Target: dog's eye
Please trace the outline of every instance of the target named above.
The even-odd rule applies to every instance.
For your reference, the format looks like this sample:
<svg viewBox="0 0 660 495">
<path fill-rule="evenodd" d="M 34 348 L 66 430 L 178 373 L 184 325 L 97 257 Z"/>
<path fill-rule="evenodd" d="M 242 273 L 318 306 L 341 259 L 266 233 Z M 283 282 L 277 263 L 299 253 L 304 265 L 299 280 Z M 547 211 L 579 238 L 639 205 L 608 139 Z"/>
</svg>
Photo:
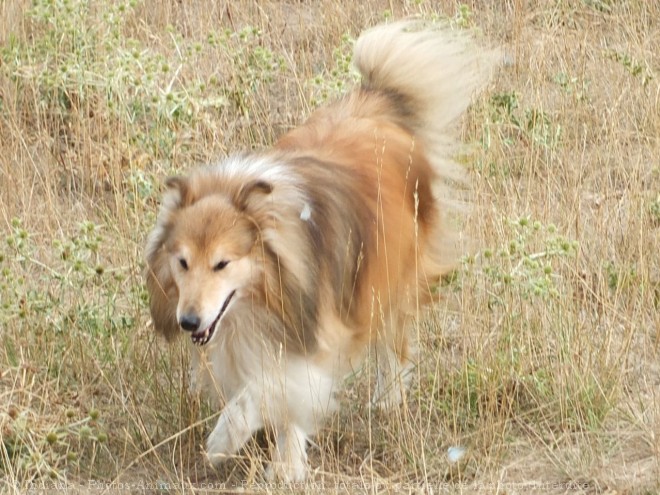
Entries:
<svg viewBox="0 0 660 495">
<path fill-rule="evenodd" d="M 213 270 L 217 272 L 223 270 L 229 263 L 229 261 L 225 260 L 223 260 L 214 265 Z"/>
<path fill-rule="evenodd" d="M 187 261 L 183 258 L 179 258 L 179 263 L 181 267 L 185 270 L 188 270 L 188 265 Z"/>
</svg>

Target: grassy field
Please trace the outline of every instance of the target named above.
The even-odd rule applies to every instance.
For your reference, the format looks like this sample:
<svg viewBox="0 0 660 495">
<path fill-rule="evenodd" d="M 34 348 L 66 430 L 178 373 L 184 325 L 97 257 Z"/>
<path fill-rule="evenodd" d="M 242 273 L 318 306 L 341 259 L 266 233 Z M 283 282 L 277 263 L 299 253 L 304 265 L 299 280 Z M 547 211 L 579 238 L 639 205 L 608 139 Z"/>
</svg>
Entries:
<svg viewBox="0 0 660 495">
<path fill-rule="evenodd" d="M 270 492 L 284 488 L 262 483 L 263 438 L 256 438 L 237 458 L 214 470 L 205 463 L 201 447 L 217 413 L 188 392 L 186 342 L 169 346 L 152 335 L 141 276 L 145 235 L 153 225 L 164 177 L 239 150 L 262 148 L 357 81 L 350 67 L 351 42 L 366 26 L 411 15 L 452 22 L 456 29 L 471 28 L 505 49 L 505 64 L 485 93 L 476 99 L 460 130 L 466 148 L 456 158 L 471 176 L 472 204 L 464 226 L 470 247 L 455 274 L 441 289 L 433 317 L 418 326 L 420 358 L 408 404 L 386 414 L 368 409 L 369 369 L 350 379 L 342 398 L 343 411 L 331 418 L 309 450 L 313 473 L 303 491 L 478 493 L 658 493 L 660 483 L 660 2 L 637 0 L 519 0 L 457 3 L 453 1 L 175 1 L 5 0 L 0 11 L 0 491 L 22 493 L 31 488 L 77 486 L 135 493 L 222 492 L 246 485 Z"/>
</svg>

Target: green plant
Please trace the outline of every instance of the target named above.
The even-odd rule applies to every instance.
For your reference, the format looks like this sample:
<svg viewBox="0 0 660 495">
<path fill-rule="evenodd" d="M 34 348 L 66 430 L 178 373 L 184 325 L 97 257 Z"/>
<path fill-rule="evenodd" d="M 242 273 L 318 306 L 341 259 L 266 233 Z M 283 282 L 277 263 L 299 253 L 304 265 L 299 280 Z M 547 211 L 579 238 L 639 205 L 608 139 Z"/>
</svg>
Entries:
<svg viewBox="0 0 660 495">
<path fill-rule="evenodd" d="M 273 76 L 285 67 L 284 58 L 263 46 L 262 32 L 256 27 L 248 26 L 235 33 L 228 31 L 209 35 L 209 45 L 227 50 L 231 57 L 233 80 L 223 91 L 225 99 L 232 102 L 235 108 L 245 115 L 249 115 L 250 101 L 253 95 L 265 85 L 273 82 Z"/>
<path fill-rule="evenodd" d="M 28 13 L 35 34 L 30 41 L 20 41 L 14 37 L 0 52 L 0 74 L 12 81 L 18 95 L 27 87 L 35 86 L 38 98 L 34 104 L 26 97 L 20 104 L 32 108 L 33 113 L 50 118 L 54 136 L 61 136 L 63 128 L 76 127 L 76 121 L 101 115 L 113 120 L 115 126 L 131 130 L 127 141 L 138 151 L 131 150 L 130 154 L 148 153 L 152 158 L 172 159 L 172 154 L 180 145 L 180 132 L 194 123 L 208 133 L 216 125 L 218 118 L 227 110 L 248 115 L 252 112 L 252 96 L 270 83 L 284 65 L 283 58 L 263 46 L 262 33 L 249 25 L 236 32 L 228 30 L 209 33 L 205 42 L 190 42 L 170 26 L 170 45 L 166 49 L 177 55 L 171 57 L 135 38 L 124 34 L 139 2 L 135 0 L 105 6 L 102 15 L 96 15 L 97 6 L 88 0 L 36 0 Z M 220 77 L 217 72 L 206 75 L 195 74 L 195 68 L 208 57 L 218 58 L 219 53 L 221 57 L 217 64 L 226 66 L 228 77 Z M 75 136 L 66 135 L 65 146 L 73 150 Z"/>
<path fill-rule="evenodd" d="M 565 93 L 573 96 L 577 102 L 584 102 L 588 101 L 589 81 L 583 80 L 575 76 L 571 76 L 564 72 L 560 72 L 555 75 L 554 81 Z"/>
<path fill-rule="evenodd" d="M 583 0 L 583 3 L 589 7 L 599 12 L 604 13 L 612 13 L 612 0 Z"/>
<path fill-rule="evenodd" d="M 308 82 L 312 92 L 310 103 L 313 107 L 318 107 L 344 94 L 349 86 L 356 83 L 359 79 L 359 73 L 352 67 L 352 53 L 355 40 L 348 34 L 344 34 L 341 38 L 339 46 L 335 47 L 332 51 L 332 66 L 322 71 Z"/>
<path fill-rule="evenodd" d="M 504 226 L 511 236 L 508 245 L 484 250 L 475 257 L 464 258 L 464 268 L 473 274 L 475 269 L 491 283 L 489 292 L 492 304 L 497 304 L 502 294 L 509 291 L 514 291 L 524 299 L 537 298 L 556 298 L 561 294 L 558 285 L 561 281 L 561 276 L 557 269 L 557 265 L 562 259 L 575 256 L 578 248 L 577 242 L 558 234 L 557 229 L 553 224 L 545 226 L 540 222 L 524 216 L 516 220 L 505 220 Z"/>
<path fill-rule="evenodd" d="M 607 284 L 610 290 L 616 291 L 633 287 L 639 280 L 639 276 L 635 267 L 633 266 L 627 267 L 617 266 L 617 264 L 613 262 L 606 262 L 604 265 L 605 275 L 606 273 Z"/>
<path fill-rule="evenodd" d="M 651 201 L 648 208 L 651 218 L 652 223 L 656 224 L 660 224 L 660 195 L 659 193 L 655 200 Z"/>
<path fill-rule="evenodd" d="M 0 471 L 5 473 L 14 472 L 27 473 L 34 477 L 43 477 L 62 481 L 78 471 L 81 458 L 97 456 L 99 450 L 104 450 L 109 438 L 97 409 L 92 409 L 80 419 L 75 419 L 79 412 L 73 409 L 68 409 L 64 417 L 56 416 L 46 418 L 29 409 L 22 409 L 11 404 L 5 413 L 0 411 Z"/>
<path fill-rule="evenodd" d="M 606 52 L 605 53 L 605 57 L 619 63 L 635 78 L 639 78 L 641 82 L 642 86 L 646 86 L 650 81 L 654 79 L 653 73 L 647 63 L 639 60 L 626 53 L 624 53 L 617 51 L 611 50 Z"/>
<path fill-rule="evenodd" d="M 473 12 L 467 4 L 461 3 L 458 6 L 457 11 L 452 21 L 455 25 L 461 28 L 468 28 L 474 25 L 472 18 L 473 16 Z"/>
<path fill-rule="evenodd" d="M 518 136 L 523 136 L 548 151 L 553 151 L 558 147 L 562 133 L 562 128 L 560 124 L 555 124 L 547 113 L 539 109 L 529 108 L 525 109 L 523 117 L 517 111 L 519 107 L 519 100 L 517 92 L 506 92 L 493 95 L 491 99 L 491 121 L 504 129 L 511 127 Z M 505 137 L 504 142 L 512 146 L 513 140 L 509 137 Z"/>
<path fill-rule="evenodd" d="M 462 292 L 478 293 L 489 316 L 480 315 L 493 326 L 480 337 L 476 337 L 472 350 L 459 365 L 435 373 L 443 378 L 437 379 L 436 405 L 442 404 L 461 432 L 491 427 L 493 421 L 523 418 L 531 423 L 567 429 L 599 428 L 607 418 L 617 386 L 608 366 L 594 372 L 575 356 L 575 346 L 583 337 L 578 334 L 566 301 L 573 292 L 571 272 L 579 251 L 578 242 L 560 233 L 554 224 L 546 225 L 527 216 L 514 219 L 504 219 L 494 228 L 506 242 L 496 247 L 482 249 L 478 254 L 464 258 L 462 272 L 455 282 Z M 584 359 L 598 359 L 595 354 Z"/>
</svg>

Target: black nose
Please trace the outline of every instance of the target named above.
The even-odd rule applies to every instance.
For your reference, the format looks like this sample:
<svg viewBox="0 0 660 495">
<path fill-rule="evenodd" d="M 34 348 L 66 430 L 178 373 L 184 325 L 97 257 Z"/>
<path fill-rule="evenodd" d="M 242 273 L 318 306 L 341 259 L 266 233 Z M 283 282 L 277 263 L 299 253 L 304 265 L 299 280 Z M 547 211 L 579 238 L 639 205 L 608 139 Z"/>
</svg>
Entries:
<svg viewBox="0 0 660 495">
<path fill-rule="evenodd" d="M 180 317 L 179 324 L 184 330 L 193 332 L 198 330 L 201 322 L 200 318 L 196 315 L 192 314 L 187 314 Z"/>
</svg>

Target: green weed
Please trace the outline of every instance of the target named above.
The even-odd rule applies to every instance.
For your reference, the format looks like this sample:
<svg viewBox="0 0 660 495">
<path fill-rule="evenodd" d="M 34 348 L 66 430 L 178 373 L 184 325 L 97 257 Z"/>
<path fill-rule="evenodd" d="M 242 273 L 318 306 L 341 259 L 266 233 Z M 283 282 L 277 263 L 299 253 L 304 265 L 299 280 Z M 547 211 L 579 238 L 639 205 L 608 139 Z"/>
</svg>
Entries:
<svg viewBox="0 0 660 495">
<path fill-rule="evenodd" d="M 80 411 L 73 409 L 68 409 L 63 417 L 53 417 L 48 420 L 33 411 L 10 405 L 6 413 L 0 414 L 0 425 L 2 429 L 0 448 L 0 471 L 6 476 L 10 473 L 18 473 L 31 478 L 43 478 L 64 481 L 79 472 L 81 459 L 89 460 L 98 457 L 101 451 L 107 455 L 108 435 L 98 409 L 91 409 L 79 419 Z"/>
<path fill-rule="evenodd" d="M 333 62 L 331 67 L 320 72 L 312 80 L 308 81 L 312 94 L 310 102 L 313 107 L 318 107 L 345 94 L 347 88 L 359 81 L 359 74 L 352 65 L 352 54 L 355 41 L 350 35 L 344 34 L 341 38 L 339 46 L 335 47 L 332 52 L 332 56 Z"/>
<path fill-rule="evenodd" d="M 625 53 L 612 50 L 605 52 L 605 57 L 621 64 L 631 76 L 641 81 L 642 86 L 646 86 L 650 81 L 654 79 L 653 73 L 646 63 L 637 59 L 626 53 Z"/>
<path fill-rule="evenodd" d="M 537 298 L 557 298 L 560 294 L 561 275 L 557 272 L 557 265 L 561 260 L 575 256 L 578 246 L 577 242 L 558 234 L 557 229 L 553 224 L 545 226 L 540 222 L 524 216 L 516 220 L 506 220 L 505 225 L 511 236 L 508 245 L 484 250 L 475 257 L 464 258 L 464 267 L 474 276 L 474 270 L 491 282 L 489 290 L 491 305 L 499 304 L 504 293 L 514 291 L 524 299 Z"/>
</svg>

